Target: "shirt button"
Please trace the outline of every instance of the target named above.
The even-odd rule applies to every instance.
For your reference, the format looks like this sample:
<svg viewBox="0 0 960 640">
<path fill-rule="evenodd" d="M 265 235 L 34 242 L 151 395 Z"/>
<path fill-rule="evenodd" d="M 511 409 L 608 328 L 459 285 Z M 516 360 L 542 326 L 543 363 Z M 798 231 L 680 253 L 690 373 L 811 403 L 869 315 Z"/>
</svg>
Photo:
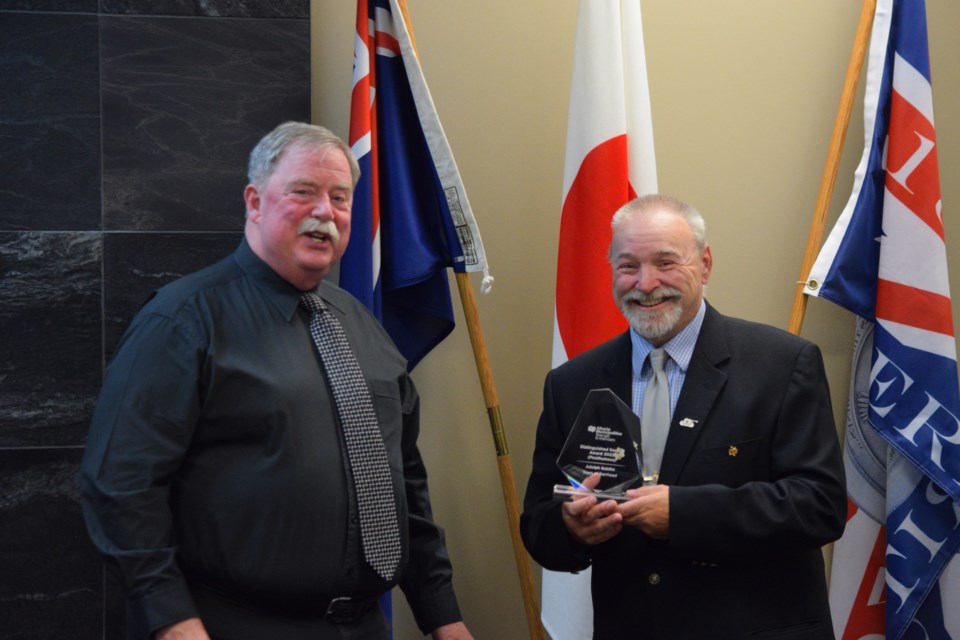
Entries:
<svg viewBox="0 0 960 640">
<path fill-rule="evenodd" d="M 648 584 L 655 586 L 661 583 L 661 576 L 657 573 L 651 573 L 648 577 Z"/>
</svg>

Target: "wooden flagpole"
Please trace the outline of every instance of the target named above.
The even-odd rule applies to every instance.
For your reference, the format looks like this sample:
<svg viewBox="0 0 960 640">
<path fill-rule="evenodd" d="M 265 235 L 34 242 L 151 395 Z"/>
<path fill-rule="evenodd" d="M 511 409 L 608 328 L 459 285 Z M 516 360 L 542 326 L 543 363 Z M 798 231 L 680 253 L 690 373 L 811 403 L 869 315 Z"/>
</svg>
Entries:
<svg viewBox="0 0 960 640">
<path fill-rule="evenodd" d="M 860 74 L 869 45 L 870 34 L 876 7 L 876 0 L 864 0 L 833 131 L 805 251 L 797 284 L 788 330 L 797 336 L 801 331 L 806 308 L 807 296 L 803 293 L 809 274 L 820 248 L 828 208 L 831 200 L 842 152 L 842 148 L 849 123 Z"/>
<path fill-rule="evenodd" d="M 519 529 L 520 509 L 510 455 L 500 413 L 498 398 L 480 322 L 475 298 L 468 273 L 456 272 L 456 279 L 470 338 L 483 395 L 489 418 L 496 451 L 499 472 L 510 532 L 520 583 L 529 632 L 531 640 L 543 640 L 545 636 L 540 622 L 539 605 L 535 591 L 529 559 L 520 537 Z M 416 52 L 416 43 L 405 0 L 397 0 L 411 41 Z"/>
<path fill-rule="evenodd" d="M 531 640 L 543 640 L 544 633 L 540 623 L 539 606 L 536 595 L 528 556 L 520 537 L 519 528 L 520 512 L 511 459 L 501 418 L 497 394 L 476 306 L 475 298 L 470 283 L 469 274 L 457 272 L 456 277 L 485 402 L 488 412 L 497 458 L 498 466 L 516 563 L 518 572 L 530 636 Z"/>
</svg>

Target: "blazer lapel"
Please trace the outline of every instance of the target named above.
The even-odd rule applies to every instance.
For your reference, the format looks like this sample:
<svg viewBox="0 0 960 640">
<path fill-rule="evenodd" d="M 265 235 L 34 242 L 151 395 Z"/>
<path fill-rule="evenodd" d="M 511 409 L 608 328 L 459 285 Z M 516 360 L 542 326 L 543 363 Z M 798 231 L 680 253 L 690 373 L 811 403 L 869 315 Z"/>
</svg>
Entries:
<svg viewBox="0 0 960 640">
<path fill-rule="evenodd" d="M 673 416 L 661 466 L 659 482 L 663 484 L 676 484 L 701 433 L 709 427 L 707 417 L 727 379 L 727 375 L 719 366 L 730 357 L 726 342 L 720 329 L 723 321 L 722 316 L 708 305 L 706 314 Z"/>
<path fill-rule="evenodd" d="M 613 355 L 604 364 L 601 377 L 597 388 L 610 388 L 623 402 L 632 407 L 632 344 L 629 330 L 617 337 L 613 347 Z"/>
</svg>

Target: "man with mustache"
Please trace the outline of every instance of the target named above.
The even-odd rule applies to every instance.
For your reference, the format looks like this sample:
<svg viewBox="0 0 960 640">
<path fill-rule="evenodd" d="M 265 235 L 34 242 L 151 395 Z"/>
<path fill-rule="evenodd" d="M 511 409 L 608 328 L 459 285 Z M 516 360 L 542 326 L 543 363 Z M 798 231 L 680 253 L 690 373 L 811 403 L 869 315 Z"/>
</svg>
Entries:
<svg viewBox="0 0 960 640">
<path fill-rule="evenodd" d="M 522 538 L 535 560 L 549 570 L 575 572 L 591 567 L 595 639 L 643 638 L 652 640 L 770 638 L 817 640 L 833 637 L 820 547 L 840 537 L 846 518 L 844 473 L 821 354 L 814 344 L 774 328 L 721 315 L 702 296 L 714 264 L 702 217 L 692 206 L 670 197 L 652 194 L 627 203 L 613 216 L 610 252 L 614 297 L 631 328 L 625 333 L 568 361 L 547 375 L 533 461 L 521 522 Z M 566 483 L 556 461 L 589 390 L 609 387 L 640 416 L 646 390 L 654 378 L 648 355 L 657 350 L 665 352 L 665 372 L 669 388 L 669 416 L 662 425 L 642 425 L 642 485 L 628 490 L 626 501 L 602 500 L 586 491 L 569 502 L 554 500 L 553 486 Z M 595 489 L 601 477 L 595 473 L 583 485 Z"/>
<path fill-rule="evenodd" d="M 84 512 L 91 538 L 121 577 L 128 603 L 128 637 L 158 639 L 306 640 L 387 639 L 390 630 L 376 598 L 399 583 L 422 630 L 439 640 L 471 640 L 458 609 L 442 530 L 432 520 L 425 470 L 416 443 L 419 427 L 419 401 L 405 362 L 375 318 L 353 297 L 325 280 L 349 242 L 352 199 L 360 168 L 347 145 L 325 128 L 301 123 L 284 123 L 265 136 L 250 154 L 244 239 L 231 257 L 159 289 L 134 318 L 109 367 L 92 423 L 80 479 Z"/>
</svg>

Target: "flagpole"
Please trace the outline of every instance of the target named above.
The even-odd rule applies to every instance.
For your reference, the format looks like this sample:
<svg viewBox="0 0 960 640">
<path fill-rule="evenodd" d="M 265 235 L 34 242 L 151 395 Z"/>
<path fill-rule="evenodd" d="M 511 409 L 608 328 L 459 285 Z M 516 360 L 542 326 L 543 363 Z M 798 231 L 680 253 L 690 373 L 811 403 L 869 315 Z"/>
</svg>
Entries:
<svg viewBox="0 0 960 640">
<path fill-rule="evenodd" d="M 520 509 L 510 455 L 500 413 L 498 398 L 475 300 L 468 273 L 456 272 L 456 278 L 485 403 L 488 413 L 497 456 L 498 466 L 516 564 L 518 572 L 529 632 L 531 640 L 543 640 L 545 636 L 539 619 L 540 615 L 528 556 L 519 534 Z M 406 0 L 397 0 L 409 35 L 411 44 L 416 52 L 416 43 L 408 11 Z"/>
<path fill-rule="evenodd" d="M 807 296 L 803 293 L 809 274 L 820 248 L 827 212 L 831 199 L 842 153 L 842 148 L 851 115 L 860 74 L 869 45 L 869 41 L 877 0 L 864 0 L 833 131 L 809 233 L 795 294 L 788 330 L 795 335 L 800 335 L 806 308 Z"/>
<path fill-rule="evenodd" d="M 528 556 L 519 534 L 519 520 L 520 512 L 511 459 L 499 409 L 499 403 L 474 296 L 468 273 L 455 273 L 485 402 L 487 408 L 496 451 L 501 483 L 525 608 L 529 631 L 531 639 L 544 639 L 542 626 L 539 621 L 539 610 Z"/>
</svg>

